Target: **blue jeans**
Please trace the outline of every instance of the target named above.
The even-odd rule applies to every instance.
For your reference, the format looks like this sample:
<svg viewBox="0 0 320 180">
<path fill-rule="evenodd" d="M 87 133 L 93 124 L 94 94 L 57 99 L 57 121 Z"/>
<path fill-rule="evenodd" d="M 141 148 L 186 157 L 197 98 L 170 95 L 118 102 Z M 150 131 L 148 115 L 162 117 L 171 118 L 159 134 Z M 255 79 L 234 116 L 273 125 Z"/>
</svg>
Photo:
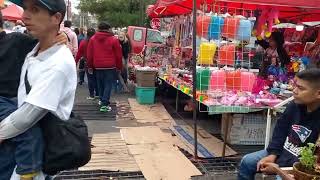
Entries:
<svg viewBox="0 0 320 180">
<path fill-rule="evenodd" d="M 90 97 L 99 96 L 98 88 L 97 83 L 95 72 L 94 70 L 93 73 L 93 74 L 88 73 L 88 70 L 86 70 L 88 82 L 89 95 Z"/>
<path fill-rule="evenodd" d="M 80 70 L 79 73 L 79 82 L 82 83 L 84 82 L 84 79 L 86 72 L 85 70 Z"/>
<path fill-rule="evenodd" d="M 116 70 L 114 69 L 106 69 L 104 70 L 96 70 L 96 76 L 98 87 L 99 94 L 101 103 L 101 106 L 107 106 L 110 104 L 110 100 L 112 88 L 114 82 L 116 77 Z"/>
<path fill-rule="evenodd" d="M 13 138 L 6 140 L 0 144 L 0 179 L 10 179 L 12 173 L 16 165 L 17 165 L 16 173 L 22 175 L 41 171 L 42 167 L 43 157 L 44 143 L 42 133 L 40 128 L 37 124 L 24 133 Z M 0 120 L 4 119 L 13 112 L 17 109 L 17 105 L 16 101 L 8 98 L 0 97 Z"/>
<path fill-rule="evenodd" d="M 238 176 L 238 180 L 253 180 L 255 179 L 255 175 L 257 172 L 257 163 L 263 158 L 267 156 L 268 156 L 268 152 L 266 150 L 263 150 L 256 152 L 245 155 L 242 159 L 240 163 L 239 171 Z"/>
</svg>

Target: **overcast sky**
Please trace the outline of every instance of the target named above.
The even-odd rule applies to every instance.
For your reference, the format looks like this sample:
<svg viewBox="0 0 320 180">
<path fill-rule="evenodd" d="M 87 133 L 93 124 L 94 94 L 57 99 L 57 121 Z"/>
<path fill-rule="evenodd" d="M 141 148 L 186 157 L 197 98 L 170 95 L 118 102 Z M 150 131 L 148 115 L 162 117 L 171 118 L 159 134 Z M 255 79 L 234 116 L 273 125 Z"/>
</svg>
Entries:
<svg viewBox="0 0 320 180">
<path fill-rule="evenodd" d="M 73 13 L 78 13 L 78 10 L 76 8 L 78 5 L 80 0 L 70 0 L 72 4 L 72 9 Z"/>
</svg>

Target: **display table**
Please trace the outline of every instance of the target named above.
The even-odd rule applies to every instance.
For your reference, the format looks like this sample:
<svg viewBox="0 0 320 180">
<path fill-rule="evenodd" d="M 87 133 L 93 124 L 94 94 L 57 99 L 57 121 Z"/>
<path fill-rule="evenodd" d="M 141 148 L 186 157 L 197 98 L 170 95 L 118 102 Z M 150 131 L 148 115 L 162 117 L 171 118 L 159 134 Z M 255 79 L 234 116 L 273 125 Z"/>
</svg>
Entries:
<svg viewBox="0 0 320 180">
<path fill-rule="evenodd" d="M 271 134 L 271 123 L 272 119 L 271 116 L 273 112 L 273 110 L 280 108 L 281 106 L 274 108 L 276 107 L 268 107 L 268 106 L 256 108 L 240 106 L 210 106 L 202 102 L 201 102 L 197 99 L 198 102 L 208 107 L 208 112 L 210 115 L 215 114 L 225 114 L 227 118 L 225 118 L 226 124 L 224 128 L 224 139 L 223 150 L 222 154 L 223 158 L 225 156 L 226 144 L 226 140 L 228 136 L 228 131 L 233 114 L 247 113 L 263 111 L 264 110 L 268 110 L 267 116 L 266 131 L 265 143 L 265 147 L 266 149 L 268 145 L 270 140 Z M 167 84 L 171 86 L 177 90 L 176 101 L 176 111 L 178 112 L 179 93 L 182 92 L 182 93 L 187 95 L 192 98 L 192 94 L 186 94 L 185 92 L 174 85 L 171 84 L 162 77 L 158 77 L 162 82 Z"/>
</svg>

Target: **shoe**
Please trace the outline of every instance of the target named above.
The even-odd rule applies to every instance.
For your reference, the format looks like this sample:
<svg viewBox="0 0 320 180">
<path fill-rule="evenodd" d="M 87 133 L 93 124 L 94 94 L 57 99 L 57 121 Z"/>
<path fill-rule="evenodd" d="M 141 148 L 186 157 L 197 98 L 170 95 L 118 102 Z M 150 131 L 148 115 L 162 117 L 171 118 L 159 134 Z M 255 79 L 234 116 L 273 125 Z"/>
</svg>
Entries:
<svg viewBox="0 0 320 180">
<path fill-rule="evenodd" d="M 103 106 L 100 108 L 100 112 L 108 112 L 108 110 L 107 106 Z"/>
<path fill-rule="evenodd" d="M 83 81 L 79 81 L 78 84 L 81 85 L 83 84 Z"/>
<path fill-rule="evenodd" d="M 89 100 L 95 100 L 95 97 L 90 97 L 90 96 L 85 99 Z"/>
<path fill-rule="evenodd" d="M 112 111 L 112 108 L 109 106 L 107 106 L 107 110 L 108 112 Z"/>
<path fill-rule="evenodd" d="M 99 99 L 98 105 L 101 105 L 102 103 Z"/>
<path fill-rule="evenodd" d="M 103 106 L 100 108 L 100 112 L 108 112 L 112 111 L 112 108 L 109 106 Z"/>
</svg>

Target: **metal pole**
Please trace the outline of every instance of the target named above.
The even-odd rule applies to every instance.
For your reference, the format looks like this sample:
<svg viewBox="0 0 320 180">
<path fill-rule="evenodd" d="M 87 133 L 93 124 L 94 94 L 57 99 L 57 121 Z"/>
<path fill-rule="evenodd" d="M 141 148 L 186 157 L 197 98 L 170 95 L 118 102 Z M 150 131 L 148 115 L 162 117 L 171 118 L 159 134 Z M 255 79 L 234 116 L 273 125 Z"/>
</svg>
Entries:
<svg viewBox="0 0 320 180">
<path fill-rule="evenodd" d="M 143 0 L 140 0 L 140 26 L 143 27 Z"/>
<path fill-rule="evenodd" d="M 67 3 L 67 12 L 66 10 L 67 14 L 67 20 L 69 20 L 70 13 L 69 15 L 70 12 L 69 10 L 70 8 L 70 0 L 68 0 Z"/>
<path fill-rule="evenodd" d="M 197 130 L 197 114 L 196 116 L 197 111 L 196 90 L 196 66 L 197 62 L 196 55 L 197 57 L 196 50 L 196 18 L 197 8 L 196 4 L 197 0 L 193 0 L 193 45 L 192 43 L 193 49 L 193 67 L 193 89 L 193 112 L 194 130 L 194 140 L 195 138 L 194 147 L 194 158 L 197 159 L 198 157 L 197 149 L 198 149 Z"/>
<path fill-rule="evenodd" d="M 271 133 L 271 124 L 272 118 L 271 116 L 272 110 L 269 108 L 267 112 L 267 122 L 266 131 L 265 144 L 265 148 L 266 150 L 269 144 Z"/>
</svg>

